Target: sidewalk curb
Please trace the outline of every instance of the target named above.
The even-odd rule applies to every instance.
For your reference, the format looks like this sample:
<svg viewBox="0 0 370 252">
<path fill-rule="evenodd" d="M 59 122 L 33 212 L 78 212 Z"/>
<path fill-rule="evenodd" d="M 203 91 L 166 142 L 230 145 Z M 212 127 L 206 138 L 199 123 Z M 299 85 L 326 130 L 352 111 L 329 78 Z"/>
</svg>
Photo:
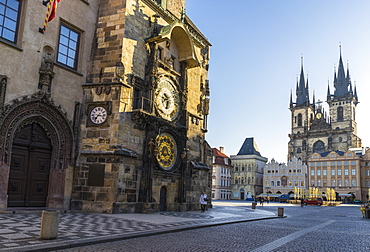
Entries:
<svg viewBox="0 0 370 252">
<path fill-rule="evenodd" d="M 286 218 L 288 216 L 273 216 L 269 217 L 252 219 L 246 219 L 230 221 L 224 221 L 212 223 L 205 223 L 197 225 L 169 228 L 164 230 L 158 231 L 145 231 L 138 233 L 134 233 L 122 235 L 117 235 L 109 237 L 96 238 L 88 239 L 84 239 L 79 241 L 61 242 L 56 244 L 52 244 L 38 245 L 33 248 L 29 248 L 29 246 L 23 250 L 19 248 L 15 249 L 3 250 L 4 251 L 13 252 L 18 251 L 53 251 L 62 249 L 66 249 L 98 244 L 102 243 L 111 242 L 136 238 L 157 235 L 170 233 L 197 229 L 224 225 L 263 220 L 274 219 Z"/>
</svg>

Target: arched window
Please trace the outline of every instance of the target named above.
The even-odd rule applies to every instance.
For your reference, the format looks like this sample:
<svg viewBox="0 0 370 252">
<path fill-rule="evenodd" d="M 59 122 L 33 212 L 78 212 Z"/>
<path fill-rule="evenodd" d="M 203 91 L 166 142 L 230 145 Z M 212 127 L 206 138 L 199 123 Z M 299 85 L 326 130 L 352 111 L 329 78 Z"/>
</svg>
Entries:
<svg viewBox="0 0 370 252">
<path fill-rule="evenodd" d="M 248 167 L 248 171 L 251 171 L 251 165 L 249 163 Z"/>
<path fill-rule="evenodd" d="M 316 153 L 321 153 L 325 152 L 325 144 L 320 140 L 316 142 L 315 142 L 313 146 L 313 152 Z"/>
<path fill-rule="evenodd" d="M 250 184 L 251 180 L 249 176 L 248 179 L 248 184 Z"/>
<path fill-rule="evenodd" d="M 287 178 L 288 177 L 285 176 L 281 177 L 281 183 L 283 187 L 286 187 L 287 185 Z"/>
<path fill-rule="evenodd" d="M 302 126 L 302 114 L 298 114 L 298 125 L 299 127 Z"/>
<path fill-rule="evenodd" d="M 301 153 L 301 148 L 299 146 L 297 149 L 297 153 Z"/>
<path fill-rule="evenodd" d="M 338 107 L 337 110 L 337 120 L 340 121 L 338 120 L 343 120 L 343 107 Z"/>
</svg>

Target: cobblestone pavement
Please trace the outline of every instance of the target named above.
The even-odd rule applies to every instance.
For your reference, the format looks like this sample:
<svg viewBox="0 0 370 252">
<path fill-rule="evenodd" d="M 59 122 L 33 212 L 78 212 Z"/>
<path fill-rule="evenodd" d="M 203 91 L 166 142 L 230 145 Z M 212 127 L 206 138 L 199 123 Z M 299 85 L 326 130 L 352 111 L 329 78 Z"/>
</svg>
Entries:
<svg viewBox="0 0 370 252">
<path fill-rule="evenodd" d="M 224 202 L 214 202 L 214 207 L 204 213 L 196 212 L 167 212 L 151 214 L 105 214 L 74 212 L 61 213 L 60 217 L 57 240 L 40 240 L 41 211 L 35 212 L 8 214 L 0 214 L 0 251 L 32 251 L 48 250 L 67 247 L 74 247 L 86 244 L 96 243 L 153 234 L 200 227 L 204 226 L 219 225 L 226 223 L 272 218 L 277 218 L 277 210 L 266 210 L 261 208 L 255 209 L 251 209 L 251 203 L 234 201 Z"/>
<path fill-rule="evenodd" d="M 121 251 L 139 252 L 150 251 L 154 252 L 165 251 L 204 251 L 221 252 L 246 251 L 281 252 L 308 251 L 329 252 L 354 251 L 359 252 L 370 251 L 370 237 L 369 233 L 370 219 L 363 219 L 358 205 L 341 205 L 337 207 L 313 206 L 300 207 L 296 205 L 271 203 L 256 208 L 273 212 L 278 207 L 283 207 L 287 218 L 273 219 L 202 228 L 138 238 L 75 248 L 59 251 L 68 252 L 75 252 L 102 251 L 106 252 Z"/>
</svg>

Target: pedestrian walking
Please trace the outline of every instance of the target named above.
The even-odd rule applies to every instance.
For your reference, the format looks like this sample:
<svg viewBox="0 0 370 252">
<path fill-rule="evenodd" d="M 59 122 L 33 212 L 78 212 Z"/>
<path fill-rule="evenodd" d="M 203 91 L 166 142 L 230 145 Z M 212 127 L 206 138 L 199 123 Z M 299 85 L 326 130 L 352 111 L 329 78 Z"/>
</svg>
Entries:
<svg viewBox="0 0 370 252">
<path fill-rule="evenodd" d="M 262 197 L 260 197 L 260 205 L 263 206 L 264 198 Z"/>
<path fill-rule="evenodd" d="M 201 212 L 204 212 L 207 204 L 208 199 L 207 196 L 203 191 L 200 196 L 199 202 L 201 207 Z"/>
<path fill-rule="evenodd" d="M 304 205 L 304 200 L 305 199 L 301 198 L 301 207 L 305 206 Z"/>
<path fill-rule="evenodd" d="M 270 203 L 270 196 L 268 194 L 267 199 L 267 203 Z"/>
</svg>

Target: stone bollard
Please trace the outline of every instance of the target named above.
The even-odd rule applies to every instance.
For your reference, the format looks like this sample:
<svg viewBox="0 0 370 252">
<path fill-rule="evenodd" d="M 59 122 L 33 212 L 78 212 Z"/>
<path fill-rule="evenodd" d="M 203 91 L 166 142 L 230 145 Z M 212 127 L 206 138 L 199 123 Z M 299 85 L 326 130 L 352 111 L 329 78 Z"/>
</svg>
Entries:
<svg viewBox="0 0 370 252">
<path fill-rule="evenodd" d="M 58 234 L 59 216 L 59 211 L 42 211 L 41 223 L 40 234 L 40 239 L 56 239 Z"/>
<path fill-rule="evenodd" d="M 256 202 L 252 202 L 252 209 L 256 209 L 257 202 L 256 204 Z"/>
<path fill-rule="evenodd" d="M 278 216 L 282 216 L 280 217 L 284 216 L 284 208 L 279 207 L 278 210 Z"/>
</svg>

